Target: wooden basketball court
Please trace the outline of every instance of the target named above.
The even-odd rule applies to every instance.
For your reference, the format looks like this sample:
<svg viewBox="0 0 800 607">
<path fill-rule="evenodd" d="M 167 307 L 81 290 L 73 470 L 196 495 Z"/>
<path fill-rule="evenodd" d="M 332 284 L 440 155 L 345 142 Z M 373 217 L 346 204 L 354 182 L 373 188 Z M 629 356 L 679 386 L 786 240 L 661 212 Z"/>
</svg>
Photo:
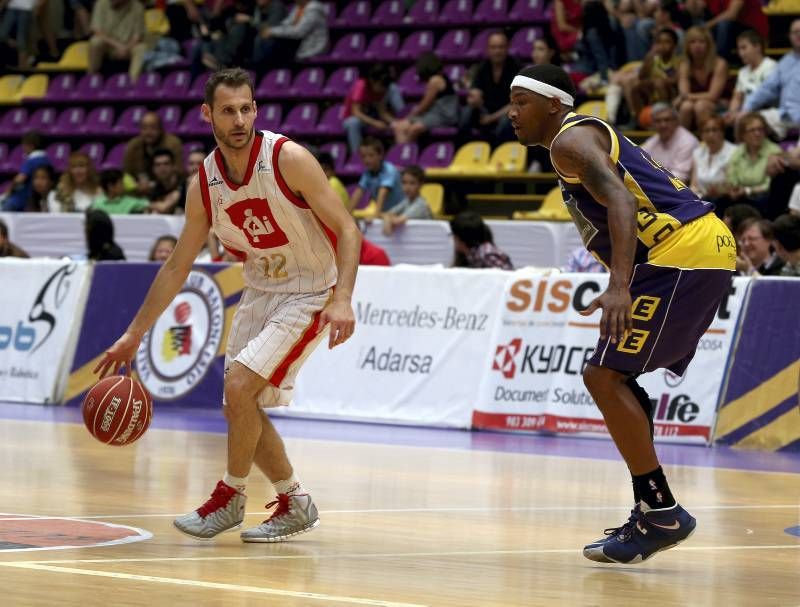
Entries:
<svg viewBox="0 0 800 607">
<path fill-rule="evenodd" d="M 201 505 L 224 470 L 225 436 L 221 433 L 152 428 L 136 445 L 114 449 L 94 441 L 80 424 L 41 420 L 4 419 L 0 427 L 2 470 L 0 530 L 1 605 L 226 606 L 260 605 L 305 606 L 352 605 L 398 606 L 663 605 L 800 605 L 800 457 L 784 454 L 733 455 L 749 471 L 706 466 L 718 457 L 702 447 L 665 447 L 674 461 L 666 466 L 677 497 L 698 518 L 698 530 L 687 543 L 636 567 L 593 564 L 581 555 L 582 546 L 625 520 L 632 502 L 625 469 L 604 441 L 494 435 L 502 447 L 489 446 L 493 435 L 438 431 L 447 440 L 402 437 L 420 430 L 390 429 L 391 441 L 348 439 L 338 425 L 331 428 L 337 439 L 321 438 L 318 429 L 307 432 L 302 420 L 280 420 L 297 471 L 316 499 L 322 522 L 318 529 L 284 544 L 242 544 L 235 532 L 209 542 L 197 542 L 173 530 L 172 517 Z M 250 478 L 247 525 L 259 523 L 268 493 L 264 480 L 254 471 Z M 106 546 L 59 549 L 64 544 L 108 542 Z M 353 432 L 368 435 L 370 426 L 362 425 Z M 536 444 L 538 453 L 525 452 L 525 444 Z"/>
</svg>

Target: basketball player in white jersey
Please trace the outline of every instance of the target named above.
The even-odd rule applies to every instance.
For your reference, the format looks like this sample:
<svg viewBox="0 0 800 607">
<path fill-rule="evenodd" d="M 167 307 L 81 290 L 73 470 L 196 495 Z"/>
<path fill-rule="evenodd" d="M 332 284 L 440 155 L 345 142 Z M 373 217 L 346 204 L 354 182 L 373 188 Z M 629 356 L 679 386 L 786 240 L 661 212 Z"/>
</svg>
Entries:
<svg viewBox="0 0 800 607">
<path fill-rule="evenodd" d="M 254 131 L 256 112 L 253 85 L 247 72 L 238 68 L 215 72 L 206 85 L 202 115 L 211 125 L 218 147 L 205 160 L 187 193 L 185 226 L 173 253 L 159 271 L 141 307 L 125 333 L 107 352 L 95 371 L 119 373 L 124 366 L 128 374 L 142 338 L 180 290 L 212 226 L 221 243 L 244 262 L 245 289 L 231 327 L 225 359 L 224 411 L 229 424 L 227 470 L 207 502 L 196 510 L 173 521 L 179 530 L 200 540 L 240 527 L 244 519 L 247 479 L 254 461 L 275 487 L 277 508 L 263 524 L 240 533 L 244 542 L 275 542 L 310 530 L 319 524 L 317 509 L 293 471 L 281 439 L 263 409 L 288 404 L 297 369 L 329 330 L 329 348 L 345 342 L 355 329 L 351 300 L 360 250 L 360 233 L 316 161 L 308 151 L 276 133 Z"/>
</svg>

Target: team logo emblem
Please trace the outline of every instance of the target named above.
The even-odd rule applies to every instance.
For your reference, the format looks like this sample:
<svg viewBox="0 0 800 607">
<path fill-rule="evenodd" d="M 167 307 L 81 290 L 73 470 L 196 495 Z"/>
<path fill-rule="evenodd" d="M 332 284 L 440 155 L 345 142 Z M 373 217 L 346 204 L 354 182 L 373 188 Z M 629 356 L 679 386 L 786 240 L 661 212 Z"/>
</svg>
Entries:
<svg viewBox="0 0 800 607">
<path fill-rule="evenodd" d="M 268 249 L 283 246 L 289 243 L 286 235 L 277 223 L 267 201 L 263 199 L 247 199 L 236 203 L 224 209 L 232 223 L 244 233 L 252 247 L 258 249 Z"/>
<path fill-rule="evenodd" d="M 212 187 L 220 185 L 223 185 L 223 181 L 216 176 L 215 177 L 214 175 L 208 183 L 208 187 Z"/>
</svg>

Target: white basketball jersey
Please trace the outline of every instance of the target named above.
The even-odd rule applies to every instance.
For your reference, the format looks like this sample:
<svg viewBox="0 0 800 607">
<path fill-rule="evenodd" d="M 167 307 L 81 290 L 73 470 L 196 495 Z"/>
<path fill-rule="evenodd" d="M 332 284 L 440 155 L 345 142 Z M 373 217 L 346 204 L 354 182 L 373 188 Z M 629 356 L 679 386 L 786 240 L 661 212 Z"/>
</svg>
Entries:
<svg viewBox="0 0 800 607">
<path fill-rule="evenodd" d="M 242 186 L 237 186 L 227 178 L 221 151 L 217 148 L 205 159 L 198 176 L 204 205 L 211 224 L 222 245 L 244 262 L 244 281 L 250 287 L 263 291 L 290 293 L 310 293 L 323 291 L 332 287 L 337 279 L 335 236 L 316 216 L 305 201 L 290 190 L 280 173 L 278 159 L 281 147 L 288 139 L 278 134 L 256 131 L 252 149 Z"/>
</svg>

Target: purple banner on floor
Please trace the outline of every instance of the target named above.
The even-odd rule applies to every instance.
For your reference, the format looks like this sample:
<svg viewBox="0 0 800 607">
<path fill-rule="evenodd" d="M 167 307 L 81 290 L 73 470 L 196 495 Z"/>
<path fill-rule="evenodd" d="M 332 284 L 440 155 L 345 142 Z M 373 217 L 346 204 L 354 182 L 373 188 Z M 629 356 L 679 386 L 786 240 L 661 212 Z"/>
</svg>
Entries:
<svg viewBox="0 0 800 607">
<path fill-rule="evenodd" d="M 175 405 L 200 406 L 219 405 L 222 399 L 224 350 L 231 319 L 243 286 L 240 265 L 209 264 L 195 266 L 180 291 L 144 338 L 136 356 L 134 368 L 136 376 L 151 394 L 156 405 L 166 402 Z M 69 403 L 80 403 L 86 391 L 98 380 L 92 372 L 103 353 L 126 329 L 138 310 L 160 266 L 156 264 L 135 264 L 103 263 L 96 266 L 84 314 L 82 329 L 70 374 L 65 399 Z"/>
</svg>

